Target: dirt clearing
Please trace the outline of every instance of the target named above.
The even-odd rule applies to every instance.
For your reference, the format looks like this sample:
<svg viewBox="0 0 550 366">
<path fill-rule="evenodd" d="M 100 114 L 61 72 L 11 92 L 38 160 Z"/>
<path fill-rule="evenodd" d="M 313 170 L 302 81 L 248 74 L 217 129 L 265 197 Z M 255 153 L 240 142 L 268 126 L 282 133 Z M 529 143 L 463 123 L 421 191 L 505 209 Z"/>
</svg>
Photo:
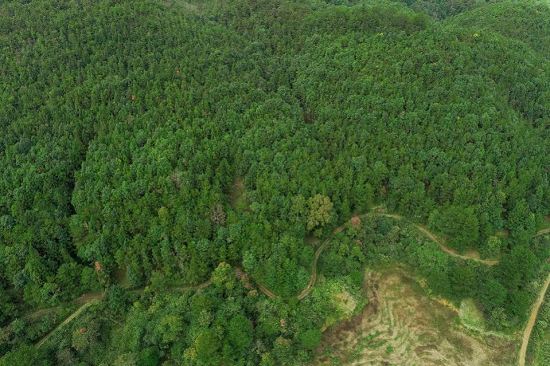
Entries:
<svg viewBox="0 0 550 366">
<path fill-rule="evenodd" d="M 342 322 L 328 329 L 324 334 L 322 342 L 317 350 L 314 365 L 449 365 L 479 366 L 496 365 L 502 366 L 514 364 L 517 341 L 484 335 L 478 339 L 475 332 L 468 332 L 458 324 L 458 313 L 424 295 L 418 284 L 397 270 L 380 273 L 368 273 L 365 283 L 369 294 L 370 302 L 361 312 L 348 321 Z"/>
</svg>

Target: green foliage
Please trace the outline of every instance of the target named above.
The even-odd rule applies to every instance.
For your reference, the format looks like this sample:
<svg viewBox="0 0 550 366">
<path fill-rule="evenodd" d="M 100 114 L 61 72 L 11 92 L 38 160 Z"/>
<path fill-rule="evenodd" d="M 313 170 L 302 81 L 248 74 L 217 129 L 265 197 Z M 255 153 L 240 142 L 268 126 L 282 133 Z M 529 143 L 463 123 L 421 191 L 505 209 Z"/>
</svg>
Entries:
<svg viewBox="0 0 550 366">
<path fill-rule="evenodd" d="M 479 237 L 479 224 L 474 212 L 473 208 L 466 208 L 458 206 L 450 206 L 444 210 L 441 214 L 437 214 L 430 216 L 430 226 L 434 228 L 438 231 L 444 233 L 445 237 L 449 238 L 448 242 L 451 247 L 461 250 L 474 246 L 476 244 Z"/>
<path fill-rule="evenodd" d="M 492 257 L 496 255 L 501 252 L 502 244 L 502 243 L 499 237 L 495 236 L 490 236 L 488 239 L 485 252 L 486 252 L 487 256 Z"/>
<path fill-rule="evenodd" d="M 546 57 L 550 57 L 550 36 L 547 31 L 550 27 L 550 8 L 547 3 L 540 1 L 514 1 L 507 0 L 503 1 L 498 1 L 470 12 L 466 12 L 451 20 L 453 22 L 462 26 L 469 27 L 477 31 L 492 32 L 496 32 L 504 36 L 527 44 L 535 51 L 540 53 Z"/>
<path fill-rule="evenodd" d="M 394 1 L 404 3 L 413 9 L 419 11 L 424 12 L 437 19 L 441 19 L 464 12 L 469 13 L 468 11 L 482 6 L 495 0 L 391 0 Z"/>
<path fill-rule="evenodd" d="M 308 211 L 307 224 L 306 226 L 308 230 L 312 230 L 317 227 L 321 227 L 326 224 L 330 222 L 331 215 L 331 211 L 333 207 L 332 203 L 328 197 L 318 194 L 314 196 L 309 198 L 307 202 Z"/>
<path fill-rule="evenodd" d="M 506 298 L 506 288 L 501 283 L 494 279 L 490 278 L 488 280 L 482 283 L 479 291 L 481 302 L 489 309 L 494 309 L 502 305 Z"/>
<path fill-rule="evenodd" d="M 182 332 L 183 328 L 183 320 L 181 317 L 174 315 L 169 315 L 162 318 L 159 323 L 158 328 L 159 333 L 162 334 L 162 343 L 169 344 L 175 341 L 180 333 Z"/>
<path fill-rule="evenodd" d="M 528 316 L 527 308 L 528 310 L 531 302 L 531 298 L 527 292 L 523 291 L 514 291 L 509 294 L 509 304 L 507 308 L 511 316 L 518 316 L 521 322 L 527 320 Z"/>
<path fill-rule="evenodd" d="M 197 357 L 204 362 L 208 364 L 215 364 L 215 355 L 220 346 L 220 340 L 214 329 L 206 329 L 201 332 L 195 340 L 194 344 L 195 346 Z"/>
<path fill-rule="evenodd" d="M 519 289 L 523 283 L 527 283 L 533 279 L 537 268 L 540 261 L 536 257 L 526 246 L 516 246 L 511 251 L 501 262 L 498 268 L 502 281 L 508 289 L 513 290 Z"/>
<path fill-rule="evenodd" d="M 137 366 L 158 366 L 160 363 L 158 352 L 155 348 L 151 347 L 148 347 L 140 351 Z"/>
<path fill-rule="evenodd" d="M 319 343 L 321 339 L 322 335 L 322 333 L 317 329 L 310 329 L 305 331 L 300 335 L 300 339 L 301 341 L 303 346 L 307 349 L 314 349 Z"/>
<path fill-rule="evenodd" d="M 231 345 L 235 348 L 238 354 L 243 354 L 250 346 L 252 342 L 252 338 L 253 334 L 252 326 L 250 320 L 243 315 L 239 314 L 232 318 L 229 324 L 228 340 Z"/>
<path fill-rule="evenodd" d="M 4 289 L 0 289 L 0 325 L 2 326 L 6 324 L 9 320 L 15 318 L 18 314 L 18 310 L 16 305 L 13 300 L 14 300 L 10 294 Z"/>
<path fill-rule="evenodd" d="M 97 349 L 100 335 L 100 327 L 98 322 L 90 322 L 88 325 L 74 331 L 71 340 L 71 344 L 72 348 L 81 353 L 88 351 L 92 352 Z"/>
<path fill-rule="evenodd" d="M 39 364 L 46 366 L 51 365 L 48 361 L 41 357 L 37 351 L 33 346 L 26 345 L 22 345 L 22 346 L 8 353 L 0 359 L 0 366 L 25 366 Z"/>
<path fill-rule="evenodd" d="M 474 292 L 477 286 L 477 279 L 474 270 L 471 266 L 466 265 L 462 266 L 455 266 L 452 271 L 450 280 L 452 285 L 453 289 L 459 297 L 466 298 L 470 297 Z"/>
<path fill-rule="evenodd" d="M 110 309 L 116 312 L 122 312 L 126 308 L 128 297 L 125 289 L 116 285 L 114 285 L 109 288 L 107 295 L 107 303 Z"/>
<path fill-rule="evenodd" d="M 535 215 L 529 210 L 529 206 L 525 200 L 520 200 L 514 207 L 510 212 L 508 221 L 510 225 L 512 239 L 517 243 L 522 244 L 528 243 L 530 238 L 535 234 Z"/>
<path fill-rule="evenodd" d="M 543 3 L 454 0 L 404 0 L 398 2 L 254 0 L 218 1 L 87 1 L 37 0 L 0 3 L 0 128 L 0 324 L 5 342 L 0 345 L 3 364 L 133 364 L 265 365 L 307 363 L 321 336 L 319 331 L 337 312 L 330 292 L 316 289 L 303 301 L 270 301 L 254 287 L 254 281 L 289 299 L 308 286 L 315 252 L 336 226 L 369 209 L 375 202 L 420 224 L 429 225 L 451 247 L 461 252 L 471 248 L 502 261 L 489 269 L 450 257 L 409 225 L 400 226 L 390 219 L 363 218 L 359 226 L 336 233 L 318 262 L 319 274 L 360 293 L 365 266 L 400 262 L 413 268 L 428 284 L 429 291 L 456 301 L 473 297 L 494 327 L 517 326 L 524 320 L 539 269 L 549 249 L 531 240 L 550 212 L 550 148 L 549 7 Z M 84 293 L 105 291 L 105 301 L 44 346 L 44 356 L 28 346 L 56 326 L 56 320 L 26 321 L 24 311 L 65 304 Z M 202 283 L 210 278 L 212 287 L 175 296 L 174 287 Z M 128 283 L 123 287 L 115 273 L 124 267 Z"/>
</svg>

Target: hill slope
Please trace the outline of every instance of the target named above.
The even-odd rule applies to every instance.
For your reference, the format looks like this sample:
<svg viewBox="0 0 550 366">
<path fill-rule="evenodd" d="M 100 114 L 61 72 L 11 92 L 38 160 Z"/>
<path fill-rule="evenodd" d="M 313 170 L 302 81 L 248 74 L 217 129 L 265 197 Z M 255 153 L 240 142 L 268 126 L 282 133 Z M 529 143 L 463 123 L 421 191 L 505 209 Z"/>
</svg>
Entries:
<svg viewBox="0 0 550 366">
<path fill-rule="evenodd" d="M 344 289 L 360 303 L 364 267 L 402 262 L 428 281 L 431 291 L 458 303 L 465 298 L 474 298 L 495 330 L 515 330 L 524 324 L 548 250 L 544 237 L 532 238 L 550 213 L 550 101 L 549 56 L 546 49 L 548 9 L 541 5 L 508 3 L 486 5 L 440 21 L 396 3 L 371 1 L 340 5 L 322 1 L 253 0 L 219 1 L 34 1 L 6 1 L 0 5 L 0 198 L 0 320 L 6 340 L 0 347 L 4 365 L 27 356 L 38 364 L 151 364 L 290 364 L 307 362 L 321 337 L 320 330 L 347 313 L 334 298 Z M 105 291 L 105 301 L 89 306 L 38 350 L 26 347 L 56 328 L 46 317 L 33 324 L 22 322 L 23 315 L 39 308 L 71 306 L 69 301 L 83 294 Z M 488 261 L 458 260 L 390 220 L 349 218 L 369 212 L 375 202 L 438 234 L 453 253 L 473 252 Z M 317 247 L 339 227 L 346 228 L 323 254 L 312 293 L 299 302 L 266 299 L 253 285 L 288 300 L 308 286 Z M 175 294 L 173 288 L 211 281 L 213 286 Z"/>
</svg>

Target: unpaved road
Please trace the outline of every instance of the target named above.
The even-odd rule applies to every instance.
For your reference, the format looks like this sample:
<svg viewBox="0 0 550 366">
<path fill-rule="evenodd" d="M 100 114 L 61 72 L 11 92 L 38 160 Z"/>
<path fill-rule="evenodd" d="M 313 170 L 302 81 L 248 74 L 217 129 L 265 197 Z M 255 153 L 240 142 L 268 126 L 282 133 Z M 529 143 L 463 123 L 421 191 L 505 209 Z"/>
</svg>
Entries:
<svg viewBox="0 0 550 366">
<path fill-rule="evenodd" d="M 429 238 L 438 245 L 441 250 L 450 255 L 454 257 L 459 258 L 466 260 L 471 260 L 491 266 L 498 264 L 500 262 L 497 260 L 485 260 L 466 255 L 462 255 L 458 253 L 451 249 L 447 248 L 444 244 L 445 240 L 440 240 L 437 236 L 429 231 L 426 227 L 413 223 L 416 229 L 417 229 Z M 382 216 L 388 217 L 400 220 L 403 219 L 403 216 L 395 214 L 381 213 L 376 213 Z"/>
<path fill-rule="evenodd" d="M 471 260 L 488 265 L 489 266 L 497 265 L 500 262 L 497 260 L 485 260 L 466 255 L 462 255 L 458 253 L 453 250 L 446 247 L 434 234 L 429 231 L 424 227 L 416 224 L 414 225 L 417 229 L 430 238 L 433 242 L 437 243 L 441 250 L 450 255 L 454 257 L 460 258 L 466 260 Z"/>
<path fill-rule="evenodd" d="M 84 304 L 69 316 L 60 324 L 37 343 L 37 347 L 41 347 L 50 337 L 70 322 L 91 305 L 93 304 L 93 300 L 100 300 L 100 301 L 104 299 L 104 295 L 99 293 L 89 293 L 81 296 L 73 301 L 73 303 L 80 303 Z M 47 310 L 54 309 L 52 308 Z"/>
<path fill-rule="evenodd" d="M 297 295 L 297 299 L 300 300 L 307 296 L 311 291 L 316 283 L 317 271 L 317 266 L 318 260 L 322 252 L 328 245 L 334 236 L 336 234 L 340 232 L 345 228 L 345 223 L 335 229 L 331 235 L 319 246 L 315 253 L 313 265 L 312 272 L 308 286 L 299 294 Z"/>
<path fill-rule="evenodd" d="M 537 237 L 535 236 L 540 236 L 545 234 L 549 234 L 550 232 L 550 228 L 546 228 L 548 229 L 544 229 L 537 232 L 534 236 Z"/>
<path fill-rule="evenodd" d="M 526 358 L 526 354 L 531 334 L 535 323 L 538 316 L 538 313 L 543 302 L 547 291 L 550 284 L 550 274 L 549 274 L 539 294 L 537 301 L 532 308 L 529 320 L 524 330 L 521 349 L 520 348 L 519 363 L 518 361 L 519 366 L 525 366 Z M 550 228 L 548 229 L 541 230 L 535 234 L 535 237 L 538 236 L 550 233 Z"/>
<path fill-rule="evenodd" d="M 264 286 L 257 282 L 256 283 L 256 284 L 261 291 L 267 296 L 273 299 L 274 299 L 281 297 L 275 294 Z"/>
<path fill-rule="evenodd" d="M 537 302 L 533 308 L 529 322 L 525 328 L 520 356 L 520 366 L 525 366 L 525 356 L 529 339 L 540 307 L 547 289 L 550 284 L 550 275 L 549 275 L 542 289 Z M 336 228 L 328 238 L 316 250 L 312 267 L 312 271 L 308 285 L 301 293 L 296 296 L 299 301 L 309 295 L 316 283 L 318 259 L 323 251 L 328 245 L 336 234 L 342 231 L 345 228 L 346 222 Z M 104 295 L 97 293 L 85 294 L 72 302 L 77 303 L 83 303 L 83 305 L 73 313 L 59 325 L 37 343 L 38 347 L 42 346 L 52 335 L 72 320 L 88 307 L 92 304 L 92 299 L 102 300 Z M 465 255 L 461 255 L 446 247 L 440 239 L 423 226 L 412 223 L 416 228 L 439 246 L 439 248 L 449 255 L 466 260 L 471 260 L 491 266 L 498 264 L 498 260 L 485 260 Z M 383 216 L 400 220 L 404 218 L 401 215 L 381 212 L 382 206 L 376 206 L 366 213 L 357 216 L 361 218 L 373 213 Z M 195 286 L 187 286 L 171 287 L 172 290 L 180 291 L 184 291 L 192 289 L 201 289 L 208 286 L 212 283 L 210 280 Z M 256 284 L 263 293 L 270 298 L 275 299 L 280 297 L 256 281 Z M 30 316 L 37 315 L 54 309 L 44 309 L 28 315 Z M 550 233 L 550 228 L 537 232 L 536 236 Z M 138 289 L 135 291 L 143 291 L 143 289 Z"/>
<path fill-rule="evenodd" d="M 102 300 L 104 297 L 104 295 L 100 293 L 87 293 L 70 302 L 76 304 L 83 304 L 88 302 L 94 299 Z M 27 314 L 22 317 L 22 319 L 33 318 L 52 312 L 58 310 L 59 306 L 48 308 L 38 310 Z"/>
<path fill-rule="evenodd" d="M 198 285 L 178 286 L 170 287 L 171 290 L 180 291 L 186 291 L 191 289 L 195 289 L 196 290 L 205 288 L 211 285 L 213 281 L 209 280 Z"/>
<path fill-rule="evenodd" d="M 321 254 L 331 241 L 333 239 L 334 235 L 342 231 L 347 223 L 344 223 L 336 228 L 332 233 L 318 248 L 315 253 L 312 269 L 309 282 L 306 288 L 301 293 L 296 296 L 298 300 L 305 298 L 312 290 L 316 283 L 317 273 L 317 266 L 318 260 Z M 446 253 L 454 257 L 466 260 L 472 260 L 490 266 L 496 265 L 500 262 L 496 260 L 485 260 L 466 255 L 462 255 L 448 248 L 444 245 L 444 240 L 440 240 L 435 234 L 431 233 L 428 229 L 423 226 L 413 223 L 416 229 L 417 229 L 435 243 Z M 369 212 L 356 216 L 362 218 L 370 214 L 374 214 L 399 220 L 405 219 L 402 215 L 387 213 L 381 211 L 382 207 L 380 205 L 372 208 Z M 257 283 L 260 290 L 270 298 L 278 298 L 281 296 L 278 296 L 261 284 Z"/>
<path fill-rule="evenodd" d="M 336 234 L 345 229 L 346 222 L 336 228 L 332 233 L 319 247 L 316 251 L 309 282 L 307 286 L 301 293 L 296 296 L 299 301 L 309 295 L 316 283 L 317 273 L 317 265 L 319 258 L 323 251 L 328 245 Z M 422 226 L 414 224 L 417 229 L 423 233 L 440 247 L 445 252 L 452 256 L 468 260 L 472 260 L 489 265 L 493 265 L 498 264 L 498 261 L 491 261 L 479 259 L 459 254 L 448 248 L 432 233 Z M 402 215 L 380 212 L 383 206 L 375 206 L 369 212 L 359 215 L 358 218 L 363 218 L 368 215 L 374 213 L 383 216 L 399 220 L 403 219 Z M 103 300 L 103 295 L 99 293 L 87 293 L 72 302 L 77 303 L 81 303 L 86 304 L 95 299 Z M 191 289 L 201 289 L 211 285 L 211 280 L 195 286 L 187 286 L 171 287 L 172 290 L 179 291 L 185 291 Z M 255 282 L 259 289 L 267 296 L 273 299 L 281 297 L 259 283 Z M 44 309 L 28 315 L 29 316 L 39 315 L 46 312 L 55 310 L 55 307 L 50 309 Z M 550 231 L 550 228 L 537 233 L 537 235 L 541 235 Z M 141 288 L 134 291 L 144 291 Z M 74 318 L 69 317 L 69 321 Z"/>
<path fill-rule="evenodd" d="M 92 305 L 93 302 L 90 299 L 89 301 L 85 303 L 78 309 L 68 317 L 60 324 L 37 343 L 38 348 L 42 346 L 50 337 L 70 322 L 82 312 L 87 308 Z"/>
<path fill-rule="evenodd" d="M 50 337 L 69 323 L 79 315 L 90 306 L 93 304 L 93 300 L 97 300 L 100 301 L 104 299 L 104 295 L 100 293 L 87 293 L 72 301 L 74 303 L 83 304 L 77 310 L 70 315 L 61 323 L 54 329 L 40 340 L 36 345 L 39 349 Z M 171 287 L 172 290 L 179 291 L 183 291 L 191 289 L 201 289 L 206 287 L 210 285 L 211 281 L 210 280 L 195 286 L 187 286 Z M 52 308 L 48 309 L 43 309 L 33 313 L 29 314 L 29 316 L 36 316 L 40 313 L 45 313 L 53 310 L 57 308 Z M 144 290 L 143 288 L 133 290 L 136 292 L 140 292 Z"/>
<path fill-rule="evenodd" d="M 544 300 L 546 292 L 550 284 L 550 274 L 549 274 L 539 294 L 538 298 L 531 311 L 530 317 L 523 334 L 522 345 L 520 350 L 519 361 L 519 366 L 525 366 L 526 356 L 527 349 L 531 334 L 535 323 L 541 306 Z"/>
</svg>

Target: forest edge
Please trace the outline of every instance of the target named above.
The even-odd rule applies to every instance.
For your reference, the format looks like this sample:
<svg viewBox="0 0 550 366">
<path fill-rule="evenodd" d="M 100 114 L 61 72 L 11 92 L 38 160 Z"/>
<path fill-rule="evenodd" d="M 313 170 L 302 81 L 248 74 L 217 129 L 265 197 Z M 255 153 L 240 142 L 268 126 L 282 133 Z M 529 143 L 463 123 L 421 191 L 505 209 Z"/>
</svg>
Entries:
<svg viewBox="0 0 550 366">
<path fill-rule="evenodd" d="M 537 302 L 533 305 L 528 322 L 524 330 L 519 357 L 519 366 L 525 366 L 526 353 L 530 337 L 540 308 L 545 296 L 547 290 L 550 285 L 550 273 L 540 291 Z M 85 302 L 80 307 L 37 343 L 37 347 L 41 347 L 49 338 L 93 304 L 94 299 L 100 301 L 104 299 L 103 294 L 93 293 L 87 293 L 72 302 L 79 303 Z M 299 301 L 309 295 L 316 283 L 317 275 L 317 265 L 320 255 L 336 235 L 345 229 L 347 222 L 334 229 L 330 235 L 316 250 L 309 282 L 307 287 L 296 297 Z M 444 240 L 440 240 L 438 237 L 423 226 L 413 223 L 413 226 L 432 241 L 437 244 L 440 249 L 446 253 L 454 257 L 466 260 L 470 260 L 490 266 L 496 265 L 500 262 L 497 260 L 485 260 L 466 255 L 462 255 L 448 248 L 444 244 Z M 362 218 L 372 214 L 400 220 L 404 219 L 403 215 L 385 213 L 382 206 L 374 206 L 369 212 L 356 216 Z M 170 287 L 170 290 L 178 291 L 197 290 L 205 288 L 213 283 L 209 280 L 197 285 Z M 276 299 L 281 297 L 256 281 L 257 287 L 269 298 Z M 537 232 L 533 237 L 550 234 L 550 229 L 544 229 Z M 134 289 L 133 292 L 143 292 L 144 288 Z M 31 316 L 45 310 L 43 309 L 26 316 Z"/>
</svg>

